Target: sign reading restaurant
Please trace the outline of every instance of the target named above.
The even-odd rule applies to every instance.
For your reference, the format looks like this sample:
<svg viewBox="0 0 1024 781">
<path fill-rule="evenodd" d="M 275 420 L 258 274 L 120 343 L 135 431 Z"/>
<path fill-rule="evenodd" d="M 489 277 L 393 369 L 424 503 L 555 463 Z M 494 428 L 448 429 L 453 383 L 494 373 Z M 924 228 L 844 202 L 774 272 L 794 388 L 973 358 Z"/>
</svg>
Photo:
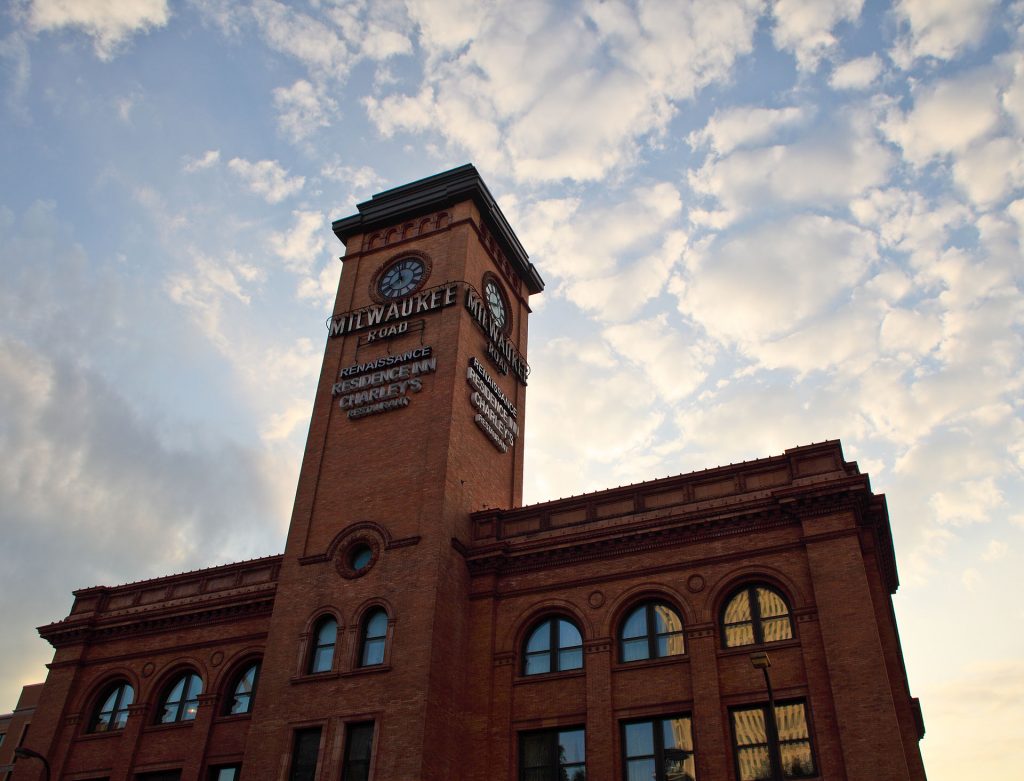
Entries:
<svg viewBox="0 0 1024 781">
<path fill-rule="evenodd" d="M 504 453 L 515 444 L 519 431 L 517 409 L 485 369 L 475 357 L 470 357 L 466 378 L 471 390 L 470 401 L 475 410 L 474 422 L 497 449 Z"/>
<path fill-rule="evenodd" d="M 368 363 L 352 365 L 341 369 L 340 380 L 332 385 L 332 395 L 338 399 L 339 406 L 351 420 L 406 407 L 410 402 L 409 394 L 422 391 L 421 375 L 436 372 L 436 358 L 432 354 L 432 346 L 422 346 L 398 355 L 384 356 Z"/>
</svg>

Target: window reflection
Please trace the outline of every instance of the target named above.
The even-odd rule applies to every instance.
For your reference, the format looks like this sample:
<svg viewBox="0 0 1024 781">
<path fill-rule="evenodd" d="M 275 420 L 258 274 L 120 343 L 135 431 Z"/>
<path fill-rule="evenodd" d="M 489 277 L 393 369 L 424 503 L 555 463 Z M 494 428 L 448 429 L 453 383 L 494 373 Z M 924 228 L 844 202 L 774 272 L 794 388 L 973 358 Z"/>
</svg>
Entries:
<svg viewBox="0 0 1024 781">
<path fill-rule="evenodd" d="M 197 714 L 198 706 L 198 698 L 202 691 L 202 679 L 195 672 L 188 672 L 178 677 L 168 690 L 163 702 L 159 719 L 160 723 L 171 723 L 194 720 Z"/>
<path fill-rule="evenodd" d="M 637 607 L 628 614 L 622 626 L 620 641 L 620 660 L 626 662 L 685 654 L 685 646 L 682 620 L 676 610 L 667 604 L 660 602 L 648 602 Z"/>
<path fill-rule="evenodd" d="M 739 781 L 759 781 L 772 778 L 771 758 L 768 735 L 768 705 L 761 705 L 732 710 L 732 724 Z M 806 717 L 806 710 L 804 701 L 776 704 L 775 713 L 782 767 L 783 778 L 809 778 L 817 776 Z"/>
<path fill-rule="evenodd" d="M 133 703 L 134 695 L 134 688 L 126 682 L 119 682 L 110 688 L 97 707 L 90 725 L 89 732 L 103 732 L 123 729 L 127 722 L 129 706 Z"/>
<path fill-rule="evenodd" d="M 364 625 L 360 666 L 371 666 L 383 664 L 385 656 L 385 649 L 388 619 L 386 612 L 382 609 L 376 609 L 366 617 Z"/>
<path fill-rule="evenodd" d="M 333 659 L 337 635 L 337 622 L 331 615 L 323 618 L 317 623 L 315 633 L 315 643 L 311 653 L 308 672 L 312 674 L 330 671 L 333 666 Z"/>
<path fill-rule="evenodd" d="M 520 781 L 585 781 L 586 776 L 585 761 L 585 732 L 583 728 L 576 728 L 526 733 L 520 734 Z"/>
<path fill-rule="evenodd" d="M 774 642 L 791 639 L 793 635 L 789 609 L 785 600 L 776 590 L 764 585 L 749 585 L 740 590 L 729 600 L 723 612 L 722 626 L 723 642 L 726 647 L 734 647 Z"/>
<path fill-rule="evenodd" d="M 695 781 L 695 765 L 690 717 L 677 716 L 623 724 L 623 747 L 627 781 Z"/>
<path fill-rule="evenodd" d="M 228 714 L 241 714 L 250 712 L 259 669 L 259 662 L 253 662 L 243 670 L 233 688 L 232 697 L 228 705 Z"/>
<path fill-rule="evenodd" d="M 579 669 L 583 667 L 582 637 L 577 627 L 571 621 L 561 618 L 550 618 L 540 623 L 529 635 L 525 644 L 523 672 L 527 675 L 541 674 L 556 671 Z"/>
</svg>

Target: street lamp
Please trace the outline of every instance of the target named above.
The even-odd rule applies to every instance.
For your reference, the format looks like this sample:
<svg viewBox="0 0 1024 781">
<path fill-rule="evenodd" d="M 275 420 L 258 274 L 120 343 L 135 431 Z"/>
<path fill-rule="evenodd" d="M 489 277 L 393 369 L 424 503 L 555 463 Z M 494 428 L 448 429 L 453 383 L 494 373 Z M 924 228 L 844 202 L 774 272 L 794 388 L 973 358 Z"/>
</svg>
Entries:
<svg viewBox="0 0 1024 781">
<path fill-rule="evenodd" d="M 22 747 L 16 747 L 13 752 L 16 757 L 20 759 L 38 759 L 43 763 L 46 781 L 50 781 L 51 776 L 49 763 L 45 756 L 40 753 L 28 748 Z"/>
<path fill-rule="evenodd" d="M 768 717 L 766 721 L 766 729 L 769 746 L 769 757 L 771 772 L 771 780 L 778 781 L 783 781 L 782 764 L 776 718 L 773 690 L 769 674 L 769 669 L 771 665 L 770 658 L 766 652 L 757 652 L 749 655 L 753 668 L 762 670 L 768 695 Z"/>
</svg>

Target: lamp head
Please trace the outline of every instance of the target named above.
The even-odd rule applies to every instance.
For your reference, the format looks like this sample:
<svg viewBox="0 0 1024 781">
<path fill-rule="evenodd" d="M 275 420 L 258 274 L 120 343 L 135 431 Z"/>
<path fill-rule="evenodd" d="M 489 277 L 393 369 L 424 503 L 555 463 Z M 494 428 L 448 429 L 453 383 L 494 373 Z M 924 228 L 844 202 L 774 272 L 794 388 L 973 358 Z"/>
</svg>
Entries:
<svg viewBox="0 0 1024 781">
<path fill-rule="evenodd" d="M 750 659 L 753 667 L 756 669 L 768 669 L 771 665 L 770 658 L 766 652 L 757 652 L 750 655 Z"/>
</svg>

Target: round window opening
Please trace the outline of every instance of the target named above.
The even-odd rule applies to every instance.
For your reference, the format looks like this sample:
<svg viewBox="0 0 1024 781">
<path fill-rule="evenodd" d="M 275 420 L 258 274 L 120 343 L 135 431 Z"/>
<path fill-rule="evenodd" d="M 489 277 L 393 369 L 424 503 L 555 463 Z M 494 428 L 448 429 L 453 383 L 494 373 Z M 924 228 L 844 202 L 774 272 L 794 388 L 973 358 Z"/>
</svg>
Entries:
<svg viewBox="0 0 1024 781">
<path fill-rule="evenodd" d="M 351 551 L 349 557 L 349 561 L 351 569 L 356 572 L 362 572 L 370 565 L 373 555 L 372 549 L 367 544 L 357 544 Z"/>
</svg>

